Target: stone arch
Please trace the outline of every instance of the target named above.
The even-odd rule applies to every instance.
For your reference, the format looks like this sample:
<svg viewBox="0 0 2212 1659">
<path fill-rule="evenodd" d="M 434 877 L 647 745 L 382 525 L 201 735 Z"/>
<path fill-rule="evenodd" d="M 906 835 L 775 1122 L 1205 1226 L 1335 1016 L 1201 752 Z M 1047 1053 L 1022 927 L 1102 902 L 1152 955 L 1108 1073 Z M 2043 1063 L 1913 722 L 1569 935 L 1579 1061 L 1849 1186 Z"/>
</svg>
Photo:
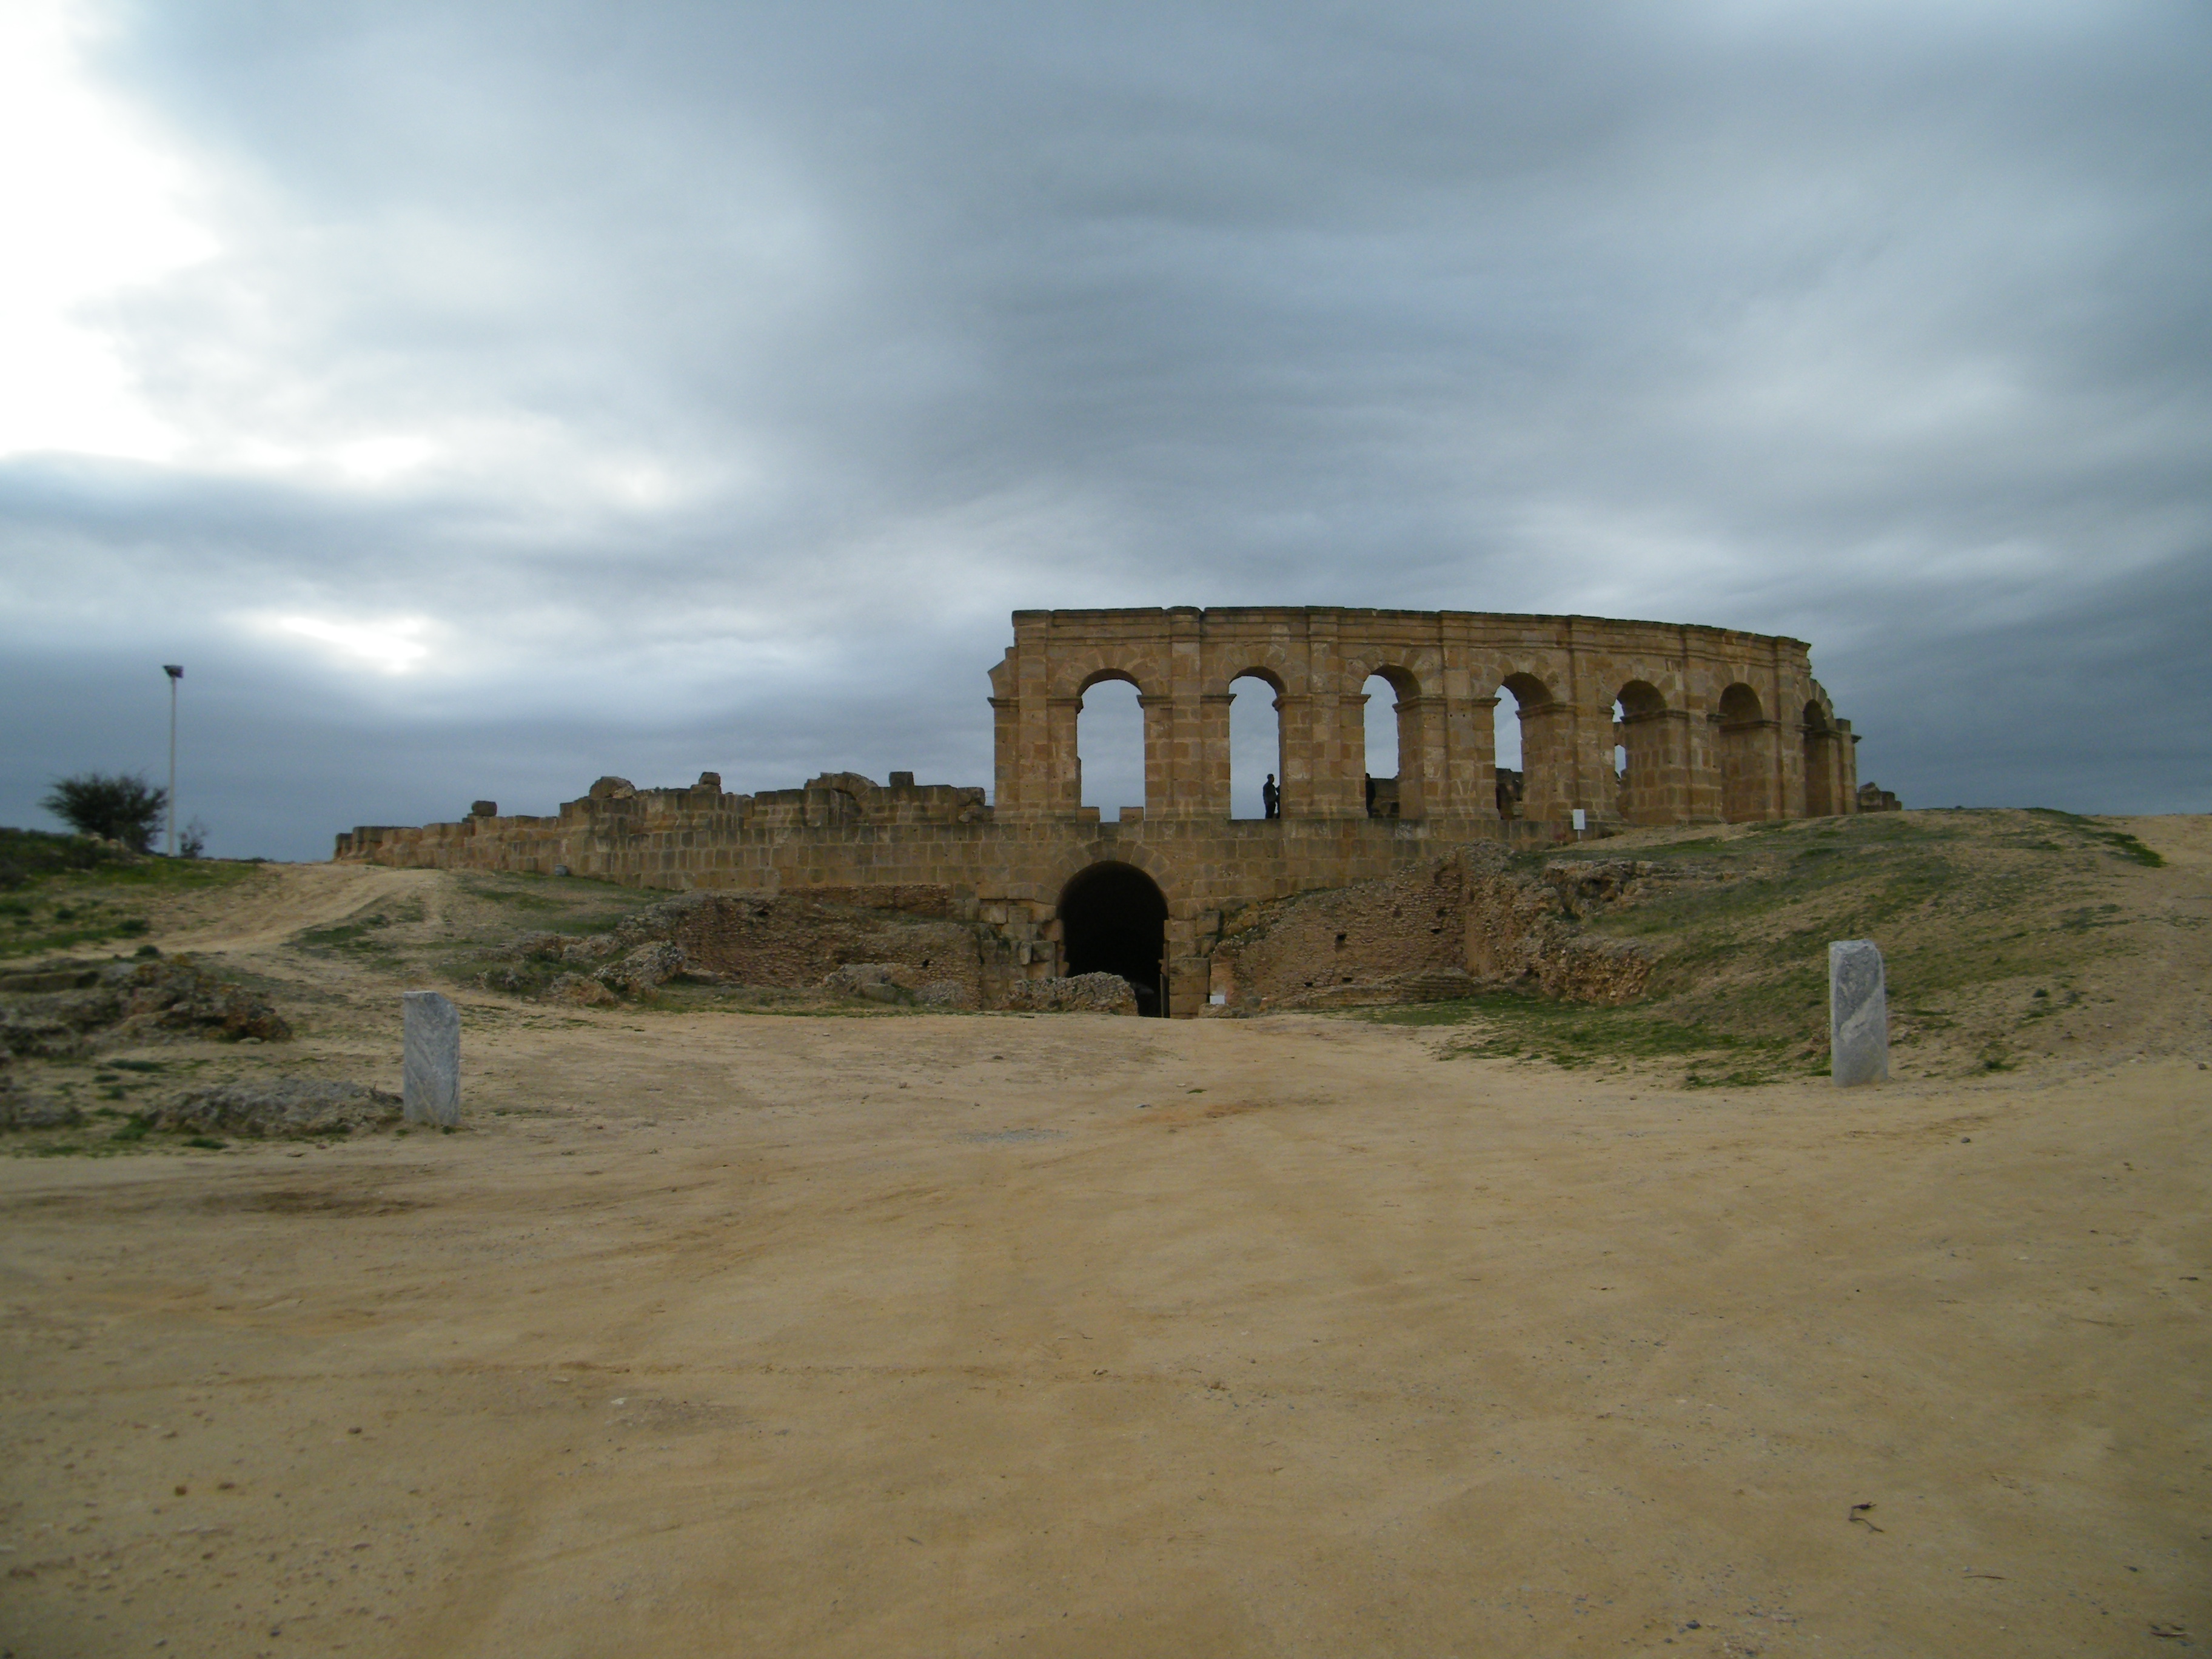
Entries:
<svg viewBox="0 0 2212 1659">
<path fill-rule="evenodd" d="M 1283 702 L 1286 686 L 1279 675 L 1271 668 L 1257 665 L 1236 670 L 1224 682 L 1229 705 L 1226 738 L 1228 776 L 1225 784 L 1231 818 L 1251 820 L 1279 815 L 1282 789 L 1287 781 L 1287 757 Z M 1278 812 L 1271 815 L 1265 811 L 1264 779 L 1271 775 L 1276 785 Z M 1268 692 L 1262 711 L 1259 694 L 1249 684 L 1241 694 L 1237 688 L 1248 682 L 1255 683 Z"/>
<path fill-rule="evenodd" d="M 1565 711 L 1543 678 L 1524 670 L 1505 674 L 1499 683 L 1500 722 L 1513 717 L 1505 714 L 1504 702 L 1509 698 L 1517 714 L 1519 768 L 1498 767 L 1496 795 L 1500 817 L 1544 821 L 1561 815 L 1565 763 L 1567 758 Z"/>
<path fill-rule="evenodd" d="M 1817 698 L 1809 700 L 1804 704 L 1801 735 L 1806 817 L 1829 816 L 1841 811 L 1834 798 L 1836 793 L 1832 755 L 1837 744 L 1837 735 L 1826 710 Z"/>
<path fill-rule="evenodd" d="M 1723 819 L 1730 823 L 1762 821 L 1771 815 L 1768 810 L 1770 767 L 1764 752 L 1771 727 L 1761 700 L 1753 688 L 1738 680 L 1725 687 L 1718 700 L 1715 717 L 1719 726 Z"/>
<path fill-rule="evenodd" d="M 1144 806 L 1148 801 L 1150 738 L 1142 684 L 1134 674 L 1120 667 L 1099 667 L 1083 678 L 1076 689 L 1072 761 L 1076 802 L 1105 812 L 1127 805 Z M 1124 700 L 1118 695 L 1093 702 L 1091 693 L 1101 685 L 1127 685 L 1136 694 L 1133 725 L 1112 706 Z M 1087 732 L 1083 716 L 1088 713 L 1109 724 L 1103 732 L 1095 720 Z M 1095 763 L 1086 781 L 1085 747 Z M 1123 798 L 1088 799 L 1101 790 Z"/>
<path fill-rule="evenodd" d="M 1369 666 L 1360 678 L 1360 769 L 1363 775 L 1367 817 L 1417 818 L 1424 816 L 1423 779 L 1422 684 L 1413 669 L 1386 660 Z M 1395 738 L 1393 770 L 1387 777 L 1377 769 L 1382 759 L 1369 739 L 1378 724 Z M 1379 679 L 1389 690 L 1391 698 L 1390 719 L 1378 722 L 1371 718 L 1377 712 L 1368 688 Z"/>
<path fill-rule="evenodd" d="M 1620 688 L 1615 699 L 1615 749 L 1620 751 L 1620 812 L 1630 824 L 1674 823 L 1680 811 L 1674 798 L 1680 763 L 1674 752 L 1665 696 L 1649 681 L 1632 678 Z"/>
<path fill-rule="evenodd" d="M 1141 696 L 1146 694 L 1146 687 L 1139 674 L 1127 668 L 1112 665 L 1092 668 L 1076 682 L 1072 694 L 1079 699 L 1097 685 L 1108 683 L 1124 683 L 1129 684 Z"/>
<path fill-rule="evenodd" d="M 1098 860 L 1077 871 L 1061 887 L 1055 907 L 1066 972 L 1071 975 L 1093 972 L 1114 973 L 1129 982 L 1137 998 L 1140 1015 L 1164 1016 L 1169 1013 L 1166 960 L 1168 901 L 1156 880 L 1136 864 L 1118 860 Z"/>
<path fill-rule="evenodd" d="M 1288 688 L 1286 683 L 1277 671 L 1261 663 L 1254 663 L 1233 670 L 1224 679 L 1224 685 L 1232 685 L 1238 679 L 1255 678 L 1266 684 L 1277 696 L 1285 695 Z"/>
</svg>

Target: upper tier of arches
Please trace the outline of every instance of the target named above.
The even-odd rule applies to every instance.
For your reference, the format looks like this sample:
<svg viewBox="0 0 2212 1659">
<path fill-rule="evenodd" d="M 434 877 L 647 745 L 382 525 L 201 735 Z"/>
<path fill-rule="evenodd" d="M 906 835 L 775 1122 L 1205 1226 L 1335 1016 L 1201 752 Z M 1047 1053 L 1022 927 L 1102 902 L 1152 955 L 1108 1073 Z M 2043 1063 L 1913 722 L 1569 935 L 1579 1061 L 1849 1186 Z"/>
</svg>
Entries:
<svg viewBox="0 0 2212 1659">
<path fill-rule="evenodd" d="M 1654 823 L 1783 817 L 1839 809 L 1856 794 L 1850 733 L 1814 680 L 1802 641 L 1708 627 L 1583 617 L 1315 608 L 1244 608 L 1015 612 L 1015 642 L 992 673 L 998 731 L 997 815 L 1007 818 L 1081 815 L 1075 717 L 1086 690 L 1106 679 L 1133 684 L 1143 710 L 1146 817 L 1230 817 L 1230 711 L 1237 680 L 1267 685 L 1280 721 L 1281 809 L 1284 818 L 1364 817 L 1387 796 L 1395 817 L 1494 819 L 1504 804 L 1492 728 L 1502 693 L 1516 707 L 1522 750 L 1516 813 L 1527 818 Z M 1384 790 L 1371 787 L 1366 736 L 1372 680 L 1389 689 L 1400 759 Z"/>
</svg>

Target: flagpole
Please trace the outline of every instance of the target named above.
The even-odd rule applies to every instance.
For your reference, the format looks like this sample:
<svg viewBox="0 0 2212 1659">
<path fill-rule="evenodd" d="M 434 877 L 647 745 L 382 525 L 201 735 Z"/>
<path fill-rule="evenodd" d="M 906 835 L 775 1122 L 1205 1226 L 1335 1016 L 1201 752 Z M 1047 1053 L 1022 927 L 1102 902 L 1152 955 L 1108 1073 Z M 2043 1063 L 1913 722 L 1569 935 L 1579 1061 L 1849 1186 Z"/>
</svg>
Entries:
<svg viewBox="0 0 2212 1659">
<path fill-rule="evenodd" d="M 184 670 L 180 665 L 163 665 L 171 687 L 171 718 L 169 740 L 168 827 L 168 855 L 173 859 L 178 854 L 177 785 L 177 746 L 178 688 Z"/>
</svg>

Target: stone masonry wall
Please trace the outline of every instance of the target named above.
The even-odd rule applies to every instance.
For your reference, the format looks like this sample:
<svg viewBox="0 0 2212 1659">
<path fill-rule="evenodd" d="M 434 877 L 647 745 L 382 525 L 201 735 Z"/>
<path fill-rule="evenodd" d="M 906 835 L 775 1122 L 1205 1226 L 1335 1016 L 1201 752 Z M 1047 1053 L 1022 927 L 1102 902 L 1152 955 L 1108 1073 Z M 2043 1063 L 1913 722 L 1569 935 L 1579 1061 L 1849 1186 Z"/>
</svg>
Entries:
<svg viewBox="0 0 2212 1659">
<path fill-rule="evenodd" d="M 818 987 L 836 969 L 854 963 L 896 963 L 913 969 L 918 979 L 958 983 L 977 1003 L 986 996 L 985 957 L 975 927 L 957 922 L 880 916 L 799 896 L 753 897 L 698 894 L 668 907 L 669 936 L 696 967 L 753 986 L 797 988 Z"/>
<path fill-rule="evenodd" d="M 1627 860 L 1558 862 L 1534 876 L 1510 871 L 1502 848 L 1474 844 L 1385 878 L 1258 906 L 1235 918 L 1211 956 L 1211 990 L 1231 1010 L 1252 1011 L 1446 997 L 1486 988 L 1524 987 L 1563 1000 L 1612 1004 L 1633 1000 L 1647 983 L 1654 959 L 1634 945 L 1583 935 L 1575 920 L 1637 897 L 1638 884 L 1655 866 Z"/>
<path fill-rule="evenodd" d="M 362 827 L 337 837 L 336 858 L 392 866 L 578 875 L 648 889 L 814 896 L 977 927 L 982 975 L 1042 981 L 1066 972 L 1059 900 L 1074 876 L 1101 860 L 1134 866 L 1167 901 L 1164 974 L 1171 1011 L 1188 1014 L 1206 1006 L 1225 916 L 1322 890 L 1390 881 L 1471 847 L 1540 848 L 1566 841 L 1577 810 L 1590 825 L 1787 817 L 1856 808 L 1856 739 L 1812 676 L 1803 642 L 1723 629 L 1592 618 L 1291 607 L 1016 612 L 1014 646 L 992 673 L 998 771 L 994 803 L 979 788 L 826 773 L 796 790 L 731 794 L 712 772 L 688 787 L 643 790 L 610 776 L 551 817 L 502 816 L 487 801 L 456 823 Z M 1081 805 L 1075 738 L 1083 692 L 1104 678 L 1138 684 L 1146 725 L 1147 805 L 1109 823 Z M 1234 685 L 1271 687 L 1281 728 L 1282 817 L 1261 821 L 1230 818 L 1227 731 Z M 1364 685 L 1373 673 L 1395 688 L 1401 771 L 1376 793 L 1398 816 L 1370 817 L 1364 787 Z M 1419 975 L 1448 933 L 1369 940 L 1365 922 L 1322 927 L 1323 905 L 1309 929 L 1369 967 Z M 1524 757 L 1516 791 L 1499 792 L 1491 732 L 1501 690 L 1518 699 Z M 1546 959 L 1540 972 L 1626 983 L 1632 969 L 1601 972 L 1587 953 Z M 1296 988 L 1345 974 L 1316 959 Z M 1511 909 L 1528 896 L 1498 887 L 1481 901 Z M 1491 947 L 1468 920 L 1466 961 Z"/>
<path fill-rule="evenodd" d="M 1466 929 L 1463 877 L 1456 857 L 1428 860 L 1388 878 L 1255 906 L 1232 920 L 1211 958 L 1210 991 L 1237 1009 L 1322 1005 L 1340 1000 L 1347 987 L 1363 996 L 1401 988 L 1408 994 L 1450 993 L 1454 977 L 1464 981 Z"/>
</svg>

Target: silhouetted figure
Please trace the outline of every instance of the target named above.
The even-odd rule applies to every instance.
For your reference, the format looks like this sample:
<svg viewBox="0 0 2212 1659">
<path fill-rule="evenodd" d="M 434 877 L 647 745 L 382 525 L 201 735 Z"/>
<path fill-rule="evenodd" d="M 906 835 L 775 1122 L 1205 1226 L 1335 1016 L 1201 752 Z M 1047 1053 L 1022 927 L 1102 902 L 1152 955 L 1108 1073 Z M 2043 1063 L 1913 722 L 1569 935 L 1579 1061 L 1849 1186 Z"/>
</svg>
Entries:
<svg viewBox="0 0 2212 1659">
<path fill-rule="evenodd" d="M 1365 775 L 1364 781 L 1365 805 L 1368 817 L 1375 816 L 1376 796 L 1376 781 L 1371 775 Z"/>
<path fill-rule="evenodd" d="M 1271 773 L 1267 775 L 1261 792 L 1264 817 L 1269 819 L 1279 817 L 1280 793 L 1274 775 Z"/>
</svg>

